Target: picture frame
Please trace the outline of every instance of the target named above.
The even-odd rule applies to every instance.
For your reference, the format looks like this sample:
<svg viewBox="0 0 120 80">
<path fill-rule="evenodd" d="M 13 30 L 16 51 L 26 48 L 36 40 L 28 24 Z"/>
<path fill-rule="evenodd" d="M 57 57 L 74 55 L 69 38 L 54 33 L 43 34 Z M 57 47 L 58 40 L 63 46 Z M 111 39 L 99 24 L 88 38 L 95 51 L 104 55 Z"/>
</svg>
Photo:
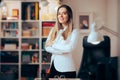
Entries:
<svg viewBox="0 0 120 80">
<path fill-rule="evenodd" d="M 78 20 L 76 20 L 78 28 L 80 29 L 80 32 L 85 33 L 91 32 L 90 31 L 90 26 L 93 20 L 93 13 L 91 12 L 77 12 L 77 14 L 76 19 Z"/>
<path fill-rule="evenodd" d="M 12 16 L 15 17 L 19 17 L 19 10 L 17 9 L 12 9 Z"/>
</svg>

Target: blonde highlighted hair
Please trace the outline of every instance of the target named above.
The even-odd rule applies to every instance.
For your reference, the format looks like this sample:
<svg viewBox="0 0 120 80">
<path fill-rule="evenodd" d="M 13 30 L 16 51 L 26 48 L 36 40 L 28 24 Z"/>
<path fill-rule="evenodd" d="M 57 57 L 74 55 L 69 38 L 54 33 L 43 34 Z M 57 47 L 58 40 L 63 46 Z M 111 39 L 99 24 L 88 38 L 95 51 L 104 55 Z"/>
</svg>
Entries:
<svg viewBox="0 0 120 80">
<path fill-rule="evenodd" d="M 68 27 L 62 34 L 62 35 L 65 41 L 69 35 L 70 35 L 73 30 L 73 15 L 72 10 L 69 6 L 65 5 L 61 5 L 58 9 L 57 11 L 57 15 L 58 15 L 58 12 L 60 8 L 66 8 L 68 16 L 68 22 L 67 20 L 68 26 Z M 56 24 L 53 28 L 52 31 L 51 35 L 50 36 L 50 41 L 49 39 L 50 42 L 54 41 L 57 35 L 59 30 L 63 28 L 62 24 L 60 22 L 59 24 L 58 18 L 57 16 Z"/>
</svg>

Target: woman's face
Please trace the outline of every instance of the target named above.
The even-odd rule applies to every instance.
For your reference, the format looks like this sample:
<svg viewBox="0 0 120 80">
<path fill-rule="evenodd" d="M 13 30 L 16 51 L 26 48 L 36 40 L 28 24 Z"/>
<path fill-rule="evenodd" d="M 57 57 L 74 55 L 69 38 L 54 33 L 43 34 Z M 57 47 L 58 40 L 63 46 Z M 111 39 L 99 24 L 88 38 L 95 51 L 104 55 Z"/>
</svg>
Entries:
<svg viewBox="0 0 120 80">
<path fill-rule="evenodd" d="M 57 17 L 58 17 L 59 24 L 60 23 L 65 25 L 66 23 L 67 25 L 68 20 L 68 16 L 67 9 L 63 7 L 59 9 Z"/>
</svg>

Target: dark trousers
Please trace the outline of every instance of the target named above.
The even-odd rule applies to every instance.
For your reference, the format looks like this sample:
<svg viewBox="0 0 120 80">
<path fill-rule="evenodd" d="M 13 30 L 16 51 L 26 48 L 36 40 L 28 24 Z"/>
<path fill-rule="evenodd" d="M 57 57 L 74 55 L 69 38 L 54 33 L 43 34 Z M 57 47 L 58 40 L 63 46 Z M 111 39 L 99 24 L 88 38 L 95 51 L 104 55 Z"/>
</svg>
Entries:
<svg viewBox="0 0 120 80">
<path fill-rule="evenodd" d="M 55 69 L 54 64 L 52 61 L 52 67 L 51 65 L 50 73 L 48 77 L 49 78 L 76 78 L 76 72 L 75 71 L 71 72 L 60 72 Z"/>
</svg>

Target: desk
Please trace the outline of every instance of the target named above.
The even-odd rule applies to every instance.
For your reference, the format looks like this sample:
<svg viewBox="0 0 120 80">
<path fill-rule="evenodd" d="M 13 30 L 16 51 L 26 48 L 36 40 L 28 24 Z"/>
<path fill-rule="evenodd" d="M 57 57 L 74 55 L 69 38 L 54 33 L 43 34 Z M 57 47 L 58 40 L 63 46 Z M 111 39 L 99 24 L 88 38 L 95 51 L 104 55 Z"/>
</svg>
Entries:
<svg viewBox="0 0 120 80">
<path fill-rule="evenodd" d="M 48 80 L 82 80 L 79 78 L 51 78 Z"/>
<path fill-rule="evenodd" d="M 49 78 L 49 80 L 82 80 L 79 78 Z M 35 78 L 35 80 L 43 80 L 45 79 L 39 78 Z"/>
</svg>

